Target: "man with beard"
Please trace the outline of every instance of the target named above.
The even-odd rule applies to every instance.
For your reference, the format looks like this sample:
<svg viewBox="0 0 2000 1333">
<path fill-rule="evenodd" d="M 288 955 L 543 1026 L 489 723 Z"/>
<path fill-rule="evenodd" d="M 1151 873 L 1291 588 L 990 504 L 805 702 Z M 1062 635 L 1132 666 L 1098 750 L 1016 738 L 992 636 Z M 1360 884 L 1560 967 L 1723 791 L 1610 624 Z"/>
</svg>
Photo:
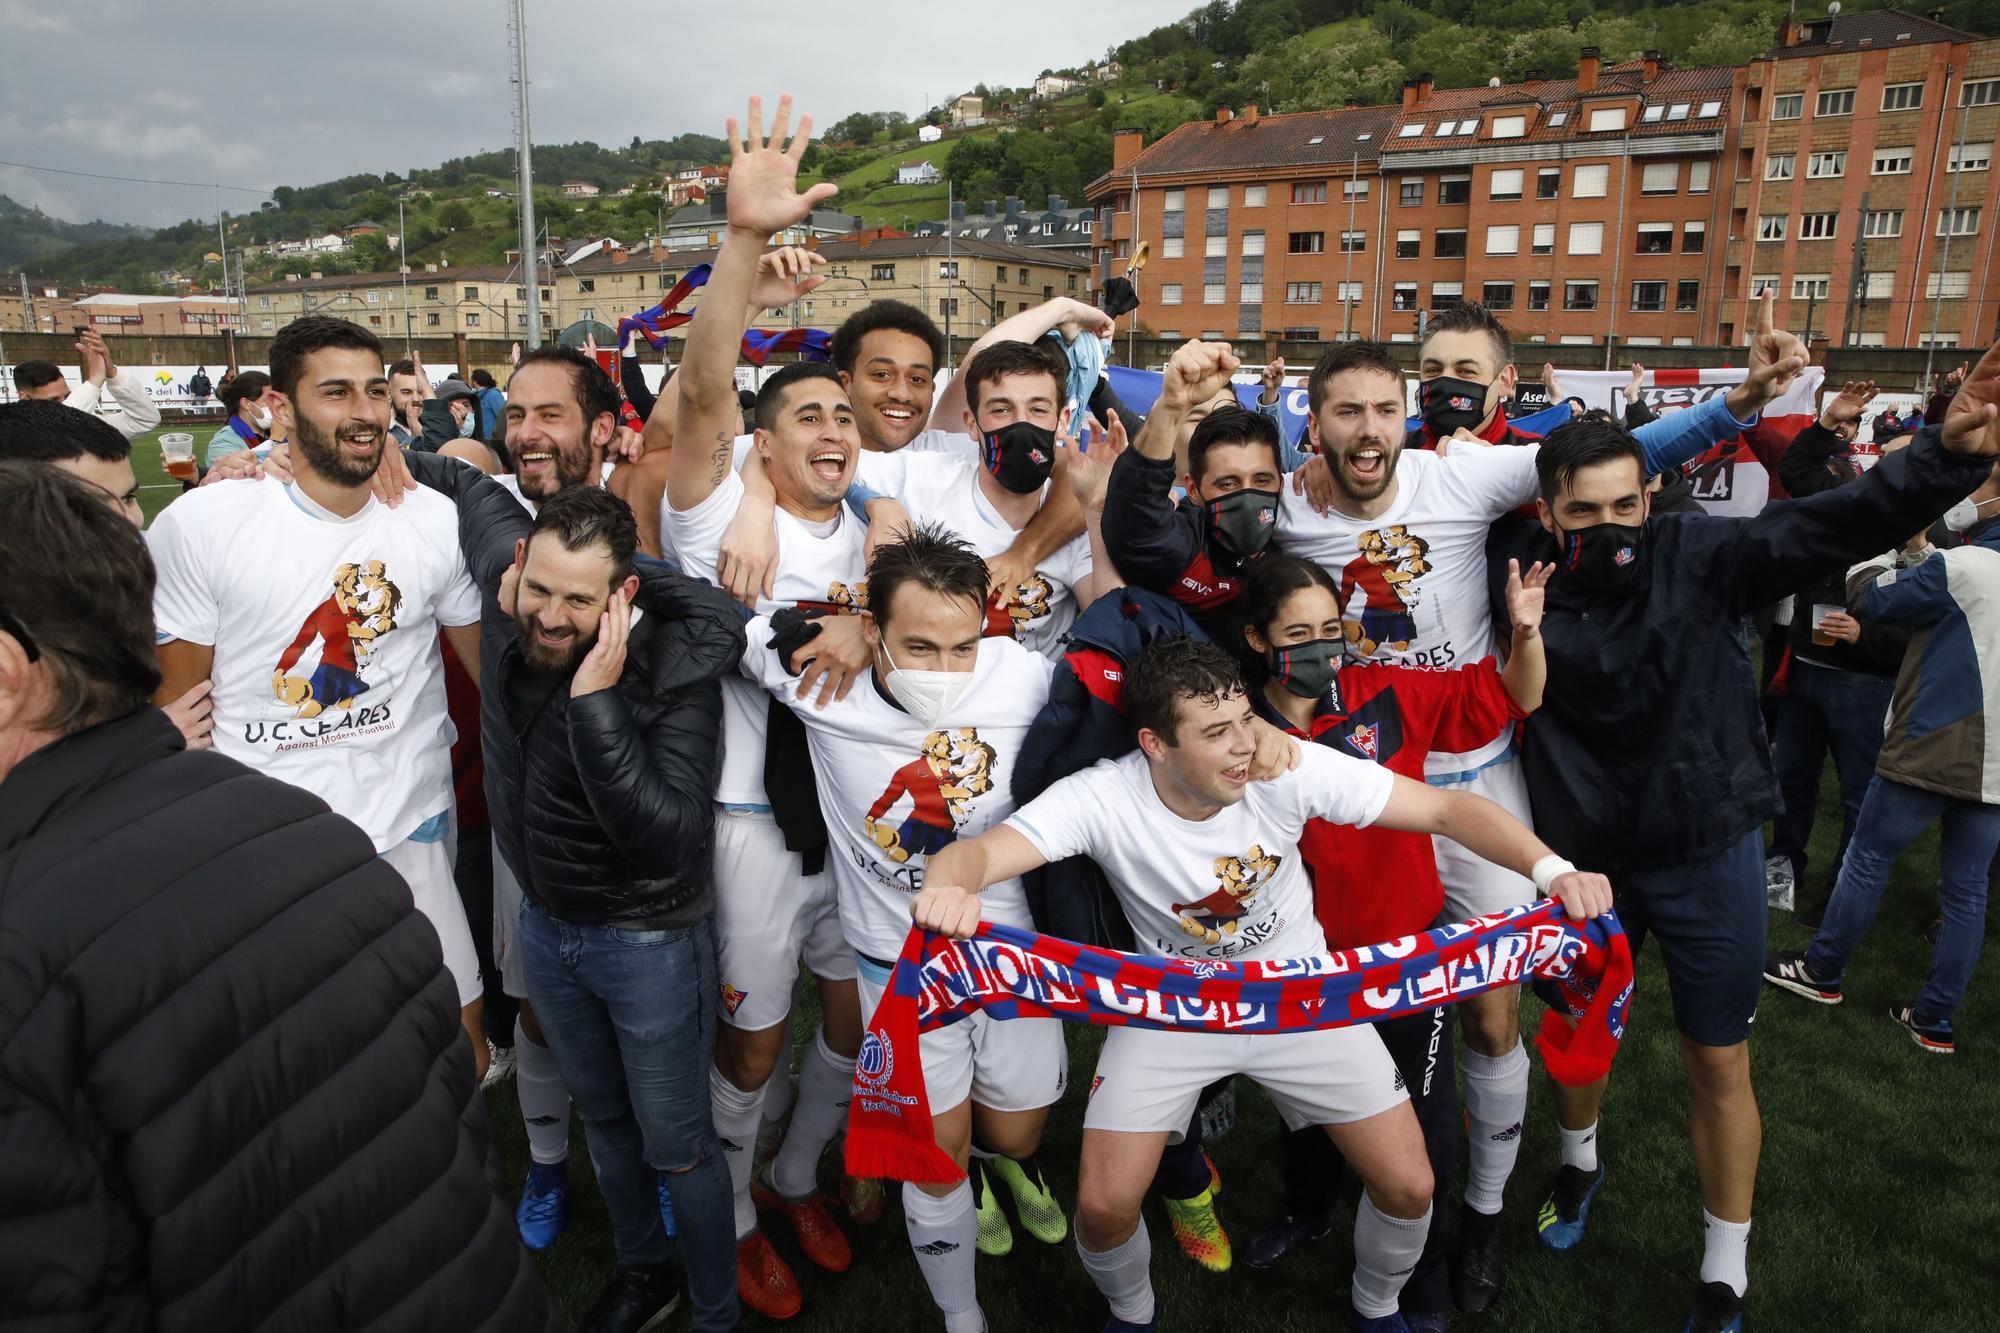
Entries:
<svg viewBox="0 0 2000 1333">
<path fill-rule="evenodd" d="M 1763 979 L 1766 909 L 1761 828 L 1779 805 L 1742 623 L 1748 611 L 1902 543 L 1979 485 L 2000 451 L 2000 353 L 1988 354 L 1944 421 L 1851 483 L 1744 518 L 1651 514 L 1640 447 L 1616 423 L 1584 419 L 1556 429 L 1535 453 L 1539 522 L 1520 520 L 1495 531 L 1490 593 L 1497 607 L 1507 558 L 1556 560 L 1541 634 L 1549 663 L 1546 692 L 1520 765 L 1539 829 L 1559 852 L 1603 865 L 1618 887 L 1617 906 L 1636 952 L 1648 934 L 1658 935 L 1691 1095 L 1689 1135 L 1701 1188 L 1706 1239 L 1689 1333 L 1731 1333 L 1742 1328 L 1747 1246 L 1762 1133 L 1747 1048 Z M 1606 1179 L 1596 1132 L 1604 1084 L 1554 1090 L 1564 1158 L 1539 1222 L 1544 1245 L 1565 1252 L 1583 1241 L 1592 1201 Z"/>
<path fill-rule="evenodd" d="M 295 441 L 299 470 L 289 483 L 272 478 L 190 491 L 157 516 L 147 535 L 158 570 L 155 604 L 163 682 L 155 697 L 163 706 L 203 680 L 213 681 L 214 748 L 262 772 L 313 792 L 368 833 L 378 853 L 401 874 L 441 940 L 479 1073 L 487 1066 L 477 956 L 454 880 L 449 749 L 455 734 L 447 713 L 438 635 L 441 628 L 464 663 L 477 663 L 479 598 L 456 541 L 456 514 L 442 497 L 418 494 L 394 509 L 378 501 L 370 489 L 388 440 L 390 405 L 379 340 L 348 321 L 313 316 L 287 325 L 272 342 L 270 361 L 279 431 Z M 352 644 L 365 640 L 350 687 L 324 699 L 348 655 L 307 646 L 298 660 L 278 669 L 309 615 L 332 596 L 348 609 Z M 379 561 L 380 577 L 363 581 L 345 572 L 369 569 Z"/>
<path fill-rule="evenodd" d="M 1276 541 L 1342 578 L 1351 595 L 1341 609 L 1351 659 L 1447 669 L 1496 655 L 1494 621 L 1486 596 L 1487 534 L 1493 521 L 1530 503 L 1537 496 L 1536 446 L 1456 449 L 1443 453 L 1407 446 L 1403 371 L 1383 344 L 1348 342 L 1323 355 L 1308 380 L 1308 433 L 1321 455 L 1301 468 L 1279 510 Z M 1498 1225 L 1503 1189 L 1516 1161 L 1527 1100 L 1529 1060 L 1518 1033 L 1518 991 L 1501 988 L 1459 1006 L 1470 1147 L 1453 1287 L 1461 1310 L 1482 1312 L 1497 1298 L 1500 1287 Z M 1767 294 L 1749 351 L 1747 379 L 1727 395 L 1651 423 L 1634 436 L 1648 476 L 1673 468 L 1746 427 L 1807 363 L 1799 339 L 1774 328 Z M 1432 785 L 1459 786 L 1489 798 L 1525 822 L 1529 809 L 1511 730 L 1471 754 L 1431 753 L 1425 768 Z M 1465 920 L 1529 901 L 1529 881 L 1438 839 L 1435 849 L 1450 921 Z M 1481 347 L 1482 366 L 1512 364 L 1503 331 L 1490 318 L 1459 335 Z M 1316 477 L 1331 490 L 1332 504 L 1324 508 L 1300 498 Z M 1456 345 L 1428 344 L 1426 355 L 1447 356 L 1452 367 L 1468 368 Z"/>
</svg>

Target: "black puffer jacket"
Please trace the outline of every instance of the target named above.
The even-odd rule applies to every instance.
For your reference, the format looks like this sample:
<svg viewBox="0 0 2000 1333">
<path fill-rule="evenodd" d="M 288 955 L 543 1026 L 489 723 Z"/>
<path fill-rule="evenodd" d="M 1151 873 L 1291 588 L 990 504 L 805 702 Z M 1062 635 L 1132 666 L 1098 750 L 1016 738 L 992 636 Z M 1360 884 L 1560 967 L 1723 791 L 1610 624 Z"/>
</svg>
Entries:
<svg viewBox="0 0 2000 1333">
<path fill-rule="evenodd" d="M 213 752 L 187 753 L 164 715 L 149 708 L 72 736 L 28 758 L 0 784 L 0 1304 L 0 1326 L 74 1330 L 534 1330 L 548 1326 L 546 1296 L 488 1177 L 483 1108 L 437 937 L 399 876 L 376 857 L 367 837 L 312 796 Z"/>
</svg>

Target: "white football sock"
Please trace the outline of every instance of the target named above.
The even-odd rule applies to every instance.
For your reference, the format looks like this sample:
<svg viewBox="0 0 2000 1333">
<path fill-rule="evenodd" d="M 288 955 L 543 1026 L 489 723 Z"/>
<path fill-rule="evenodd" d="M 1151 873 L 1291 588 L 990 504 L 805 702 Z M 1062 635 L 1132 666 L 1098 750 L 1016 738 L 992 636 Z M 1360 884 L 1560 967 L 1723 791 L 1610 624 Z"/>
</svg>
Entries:
<svg viewBox="0 0 2000 1333">
<path fill-rule="evenodd" d="M 853 1085 L 854 1057 L 843 1057 L 830 1050 L 821 1031 L 804 1054 L 796 1105 L 785 1139 L 771 1167 L 771 1183 L 779 1194 L 793 1200 L 806 1198 L 816 1191 L 819 1162 L 827 1146 L 846 1124 Z"/>
<path fill-rule="evenodd" d="M 711 1069 L 711 1113 L 732 1185 L 736 1233 L 738 1240 L 756 1229 L 756 1212 L 749 1196 L 754 1152 L 764 1089 L 746 1091 L 737 1087 L 715 1067 Z"/>
<path fill-rule="evenodd" d="M 1573 1130 L 1558 1126 L 1561 1137 L 1561 1160 L 1563 1165 L 1574 1167 L 1585 1172 L 1594 1173 L 1598 1168 L 1598 1124 L 1594 1122 L 1583 1130 Z"/>
<path fill-rule="evenodd" d="M 1717 1218 L 1703 1208 L 1703 1215 L 1705 1228 L 1703 1257 L 1700 1269 L 1700 1278 L 1703 1283 L 1721 1282 L 1726 1284 L 1741 1298 L 1747 1290 L 1747 1245 L 1752 1222 L 1731 1223 Z"/>
<path fill-rule="evenodd" d="M 977 1228 L 973 1197 L 969 1185 L 962 1181 L 951 1193 L 942 1197 L 932 1196 L 911 1183 L 904 1183 L 902 1195 L 907 1231 L 918 1265 L 937 1307 L 943 1313 L 948 1333 L 979 1333 L 985 1322 L 977 1301 L 975 1267 Z"/>
<path fill-rule="evenodd" d="M 1107 1251 L 1099 1252 L 1088 1250 L 1079 1238 L 1077 1248 L 1082 1264 L 1108 1302 L 1113 1316 L 1131 1323 L 1144 1324 L 1154 1319 L 1156 1308 L 1154 1290 L 1150 1280 L 1151 1249 L 1146 1225 L 1142 1216 L 1134 1234 L 1125 1242 Z"/>
<path fill-rule="evenodd" d="M 1354 1233 L 1355 1264 L 1350 1292 L 1355 1311 L 1366 1318 L 1379 1318 L 1398 1312 L 1400 1293 L 1421 1257 L 1433 1212 L 1428 1206 L 1420 1219 L 1392 1218 L 1378 1209 L 1364 1191 L 1357 1211 Z"/>
<path fill-rule="evenodd" d="M 517 1062 L 516 1091 L 533 1162 L 551 1164 L 566 1161 L 569 1153 L 570 1100 L 551 1049 L 531 1039 L 517 1015 L 514 1032 Z"/>
<path fill-rule="evenodd" d="M 1473 1211 L 1490 1216 L 1501 1212 L 1504 1190 L 1518 1157 L 1523 1120 L 1527 1106 L 1530 1063 L 1523 1046 L 1518 1043 L 1509 1053 L 1496 1059 L 1467 1048 L 1460 1057 L 1465 1076 L 1465 1108 L 1468 1120 L 1469 1166 L 1464 1192 L 1464 1201 Z"/>
</svg>

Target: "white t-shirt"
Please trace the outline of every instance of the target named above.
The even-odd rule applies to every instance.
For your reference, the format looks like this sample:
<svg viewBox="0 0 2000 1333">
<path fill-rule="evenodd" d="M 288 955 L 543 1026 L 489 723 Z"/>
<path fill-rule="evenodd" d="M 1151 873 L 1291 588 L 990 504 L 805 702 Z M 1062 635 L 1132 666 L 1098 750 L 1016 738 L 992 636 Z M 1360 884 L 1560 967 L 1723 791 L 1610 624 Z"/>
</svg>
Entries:
<svg viewBox="0 0 2000 1333">
<path fill-rule="evenodd" d="M 268 478 L 205 487 L 183 495 L 156 517 L 146 534 L 157 572 L 154 612 L 161 635 L 213 647 L 214 747 L 266 774 L 314 793 L 369 834 L 379 852 L 387 850 L 452 804 L 449 748 L 457 736 L 447 712 L 437 629 L 479 623 L 481 599 L 460 551 L 456 505 L 436 492 L 420 489 L 392 509 L 373 499 L 350 519 L 335 519 L 292 486 Z"/>
<path fill-rule="evenodd" d="M 1137 750 L 1057 782 L 1006 821 L 1051 861 L 1087 854 L 1104 871 L 1134 929 L 1138 949 L 1155 955 L 1230 962 L 1310 956 L 1326 952 L 1325 937 L 1314 913 L 1312 891 L 1297 845 L 1303 827 L 1313 817 L 1364 828 L 1380 816 L 1395 782 L 1390 770 L 1318 745 L 1305 745 L 1298 769 L 1272 781 L 1248 783 L 1243 799 L 1204 821 L 1188 822 L 1169 810 L 1156 793 L 1146 755 Z"/>
<path fill-rule="evenodd" d="M 857 466 L 856 481 L 869 490 L 901 501 L 914 520 L 940 522 L 968 543 L 983 558 L 989 559 L 1010 550 L 1020 533 L 1000 516 L 979 489 L 979 464 L 940 453 L 913 453 L 908 448 L 893 454 L 863 454 Z M 1074 586 L 1091 576 L 1093 565 L 1088 534 L 1079 534 L 1042 563 L 1029 581 L 1019 585 L 1006 608 L 1016 640 L 1052 659 L 1060 658 L 1062 641 L 1079 613 Z M 1044 499 L 1051 482 L 1044 485 Z"/>
<path fill-rule="evenodd" d="M 774 513 L 779 565 L 771 597 L 760 597 L 756 609 L 765 616 L 780 608 L 803 605 L 853 615 L 866 608 L 865 526 L 842 507 L 823 533 L 779 507 Z M 723 680 L 723 761 L 715 800 L 724 804 L 768 805 L 764 779 L 768 700 L 751 681 L 733 677 Z M 707 499 L 687 511 L 676 511 L 662 499 L 663 538 L 688 576 L 714 582 L 721 539 L 741 505 L 745 486 L 733 469 Z"/>
<path fill-rule="evenodd" d="M 742 668 L 798 714 L 807 729 L 845 934 L 855 949 L 882 961 L 896 958 L 907 935 L 928 855 L 956 838 L 976 836 L 1013 814 L 1013 769 L 1026 734 L 1047 699 L 1054 664 L 1008 639 L 981 639 L 971 680 L 945 727 L 929 729 L 886 698 L 872 675 L 858 682 L 846 697 L 822 710 L 795 698 L 796 678 L 788 675 L 770 647 L 769 623 L 753 620 Z M 1032 928 L 1021 881 L 1013 879 L 987 889 L 985 915 L 990 920 Z"/>
<path fill-rule="evenodd" d="M 965 432 L 934 429 L 926 429 L 896 453 L 937 453 L 960 458 L 975 463 L 979 462 L 980 450 L 978 441 Z"/>
<path fill-rule="evenodd" d="M 1493 522 L 1537 497 L 1536 446 L 1502 446 L 1438 454 L 1405 447 L 1398 461 L 1395 503 L 1375 519 L 1354 519 L 1335 510 L 1323 516 L 1287 487 L 1280 507 L 1276 540 L 1284 550 L 1313 560 L 1338 582 L 1350 656 L 1357 655 L 1356 629 L 1373 646 L 1368 661 L 1451 670 L 1497 654 L 1484 545 Z M 1488 746 L 1464 755 L 1432 752 L 1425 766 L 1430 775 L 1460 773 L 1479 768 L 1505 753 L 1511 741 L 1511 728 Z"/>
</svg>

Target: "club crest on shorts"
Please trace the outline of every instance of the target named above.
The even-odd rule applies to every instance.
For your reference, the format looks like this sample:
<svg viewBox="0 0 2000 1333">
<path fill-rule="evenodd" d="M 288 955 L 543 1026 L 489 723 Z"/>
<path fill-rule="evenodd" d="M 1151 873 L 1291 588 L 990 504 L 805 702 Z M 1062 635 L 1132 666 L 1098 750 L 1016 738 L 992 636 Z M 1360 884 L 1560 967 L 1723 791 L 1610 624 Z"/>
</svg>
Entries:
<svg viewBox="0 0 2000 1333">
<path fill-rule="evenodd" d="M 725 982 L 720 985 L 720 999 L 727 1013 L 733 1017 L 747 997 L 747 992 L 739 989 L 731 984 Z"/>
</svg>

